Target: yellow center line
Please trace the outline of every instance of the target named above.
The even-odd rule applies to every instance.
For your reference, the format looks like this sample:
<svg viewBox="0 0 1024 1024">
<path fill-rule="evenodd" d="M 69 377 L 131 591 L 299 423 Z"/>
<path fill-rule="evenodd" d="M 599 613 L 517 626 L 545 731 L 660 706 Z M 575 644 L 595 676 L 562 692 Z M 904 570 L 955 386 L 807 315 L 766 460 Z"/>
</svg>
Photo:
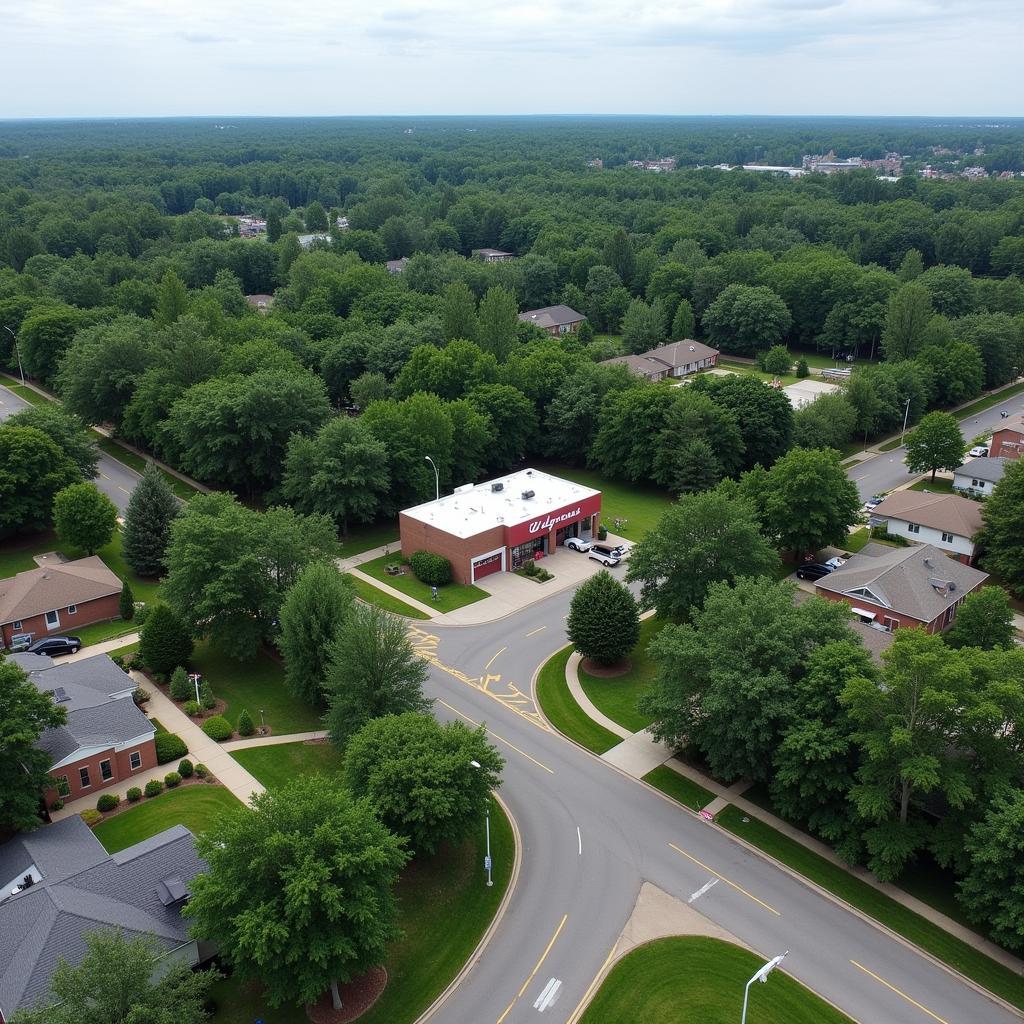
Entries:
<svg viewBox="0 0 1024 1024">
<path fill-rule="evenodd" d="M 545 625 L 533 630 L 525 635 L 527 638 L 532 636 L 546 629 L 548 627 Z"/>
<path fill-rule="evenodd" d="M 868 975 L 934 1020 L 940 1024 L 947 1024 L 949 1023 L 903 992 L 873 972 L 854 960 L 849 960 L 852 965 Z"/>
<path fill-rule="evenodd" d="M 582 1010 L 589 1001 L 594 991 L 603 978 L 604 973 L 615 954 L 618 945 L 616 942 L 611 949 L 606 959 L 599 970 L 594 977 L 579 1003 L 568 1019 L 570 1021 L 575 1021 Z"/>
<path fill-rule="evenodd" d="M 523 994 L 536 975 L 556 941 L 567 920 L 568 915 L 566 913 L 561 920 L 546 948 L 532 971 L 520 989 L 516 996 L 498 1019 L 497 1024 L 501 1024 L 505 1019 L 517 1001 Z"/>
<path fill-rule="evenodd" d="M 668 845 L 677 852 L 713 875 L 737 891 L 746 896 L 765 909 L 777 916 L 782 916 L 779 912 L 753 895 L 749 892 L 694 857 L 674 844 L 670 842 Z"/>
<path fill-rule="evenodd" d="M 554 774 L 554 771 L 531 756 L 489 728 L 485 727 L 487 733 L 550 774 Z M 480 724 L 456 708 L 438 697 L 438 703 L 439 703 L 471 724 L 477 726 Z"/>
<path fill-rule="evenodd" d="M 508 649 L 506 646 L 497 651 L 487 663 L 484 668 L 485 672 L 489 670 L 494 661 L 503 653 Z"/>
</svg>

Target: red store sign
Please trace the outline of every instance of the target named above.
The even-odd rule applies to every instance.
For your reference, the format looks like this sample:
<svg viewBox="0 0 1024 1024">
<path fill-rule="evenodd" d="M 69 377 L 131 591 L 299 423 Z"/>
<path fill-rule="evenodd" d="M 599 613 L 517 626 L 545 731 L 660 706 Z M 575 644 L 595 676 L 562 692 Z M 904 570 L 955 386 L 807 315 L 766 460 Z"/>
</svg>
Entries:
<svg viewBox="0 0 1024 1024">
<path fill-rule="evenodd" d="M 505 536 L 506 545 L 512 547 L 546 535 L 552 530 L 559 530 L 575 522 L 586 520 L 601 510 L 601 495 L 594 495 L 572 505 L 566 506 L 541 515 L 524 523 L 506 527 Z"/>
</svg>

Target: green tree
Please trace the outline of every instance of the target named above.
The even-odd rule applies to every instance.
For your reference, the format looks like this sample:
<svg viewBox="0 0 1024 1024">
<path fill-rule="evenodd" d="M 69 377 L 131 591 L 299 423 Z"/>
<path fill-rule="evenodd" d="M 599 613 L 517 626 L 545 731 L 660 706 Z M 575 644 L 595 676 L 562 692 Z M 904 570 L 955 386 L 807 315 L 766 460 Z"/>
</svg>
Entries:
<svg viewBox="0 0 1024 1024">
<path fill-rule="evenodd" d="M 48 385 L 55 378 L 60 361 L 77 331 L 84 325 L 86 318 L 81 311 L 69 306 L 43 307 L 25 317 L 18 332 L 18 340 L 25 373 Z"/>
<path fill-rule="evenodd" d="M 185 668 L 179 664 L 173 671 L 171 675 L 169 688 L 171 697 L 175 700 L 183 702 L 194 699 L 196 695 L 194 687 Z"/>
<path fill-rule="evenodd" d="M 793 359 L 785 345 L 775 345 L 764 354 L 763 359 L 759 356 L 764 371 L 776 375 L 787 375 L 792 371 Z"/>
<path fill-rule="evenodd" d="M 322 204 L 315 200 L 306 207 L 304 220 L 307 231 L 314 232 L 326 232 L 329 228 L 327 214 Z"/>
<path fill-rule="evenodd" d="M 906 436 L 906 460 L 909 471 L 919 473 L 931 470 L 931 480 L 934 481 L 938 467 L 952 471 L 962 464 L 966 445 L 956 418 L 950 414 L 942 412 L 932 412 L 925 416 L 914 430 Z"/>
<path fill-rule="evenodd" d="M 240 737 L 248 737 L 254 735 L 255 731 L 255 727 L 252 718 L 247 709 L 243 709 L 238 718 L 237 723 L 237 731 Z"/>
<path fill-rule="evenodd" d="M 181 509 L 163 474 L 155 464 L 150 462 L 145 467 L 141 479 L 132 492 L 127 506 L 122 533 L 122 547 L 125 561 L 137 575 L 147 578 L 158 578 L 164 572 L 164 558 L 169 541 L 171 524 Z"/>
<path fill-rule="evenodd" d="M 635 546 L 630 555 L 627 582 L 641 582 L 640 605 L 644 608 L 655 607 L 660 618 L 668 620 L 685 620 L 701 605 L 712 583 L 735 580 L 740 575 L 771 575 L 780 564 L 776 552 L 760 533 L 754 511 L 749 502 L 734 493 L 735 489 L 721 486 L 712 491 L 683 496 L 666 511 L 655 530 L 649 531 Z"/>
<path fill-rule="evenodd" d="M 1020 358 L 1023 350 L 1024 330 L 1019 321 L 1004 313 L 997 312 L 968 315 L 955 321 L 953 326 L 957 340 L 973 345 L 979 351 L 984 369 L 984 387 L 989 390 L 1010 383 L 1014 376 L 1014 371 L 1024 369 Z"/>
<path fill-rule="evenodd" d="M 914 280 L 924 272 L 924 263 L 922 255 L 920 251 L 916 249 L 910 249 L 905 254 L 900 264 L 898 272 L 898 277 L 902 282 L 907 283 Z"/>
<path fill-rule="evenodd" d="M 774 538 L 782 549 L 799 554 L 815 552 L 828 545 L 839 545 L 845 540 L 850 526 L 858 521 L 861 502 L 855 485 L 847 476 L 838 452 L 833 449 L 809 449 L 795 448 L 777 461 L 768 473 L 761 512 L 761 518 L 768 536 Z"/>
<path fill-rule="evenodd" d="M 1016 596 L 1024 598 L 1024 531 L 1020 528 L 1024 519 L 1024 459 L 1007 462 L 1005 474 L 981 509 L 983 528 L 979 539 L 984 550 L 983 565 L 998 575 Z"/>
<path fill-rule="evenodd" d="M 518 319 L 518 306 L 514 294 L 505 287 L 496 286 L 488 289 L 480 301 L 477 322 L 477 337 L 483 350 L 492 354 L 500 361 L 505 360 L 517 341 Z"/>
<path fill-rule="evenodd" d="M 675 310 L 671 328 L 671 339 L 676 340 L 684 340 L 693 338 L 695 327 L 694 311 L 690 302 L 685 298 L 680 300 Z"/>
<path fill-rule="evenodd" d="M 7 418 L 4 422 L 8 427 L 34 427 L 54 441 L 57 446 L 78 468 L 83 480 L 96 477 L 99 454 L 95 440 L 79 417 L 70 412 L 58 403 L 47 403 L 28 407 Z"/>
<path fill-rule="evenodd" d="M 124 581 L 119 600 L 119 615 L 123 621 L 131 621 L 134 617 L 135 611 L 133 591 L 128 583 Z"/>
<path fill-rule="evenodd" d="M 458 281 L 449 285 L 445 290 L 442 302 L 443 333 L 446 340 L 464 339 L 474 341 L 478 338 L 477 304 L 473 294 L 464 282 Z"/>
<path fill-rule="evenodd" d="M 711 344 L 737 354 L 750 354 L 773 345 L 786 335 L 792 323 L 792 318 L 784 301 L 769 287 L 733 284 L 725 288 L 702 315 L 702 326 Z"/>
<path fill-rule="evenodd" d="M 457 845 L 478 832 L 493 789 L 499 787 L 504 760 L 488 741 L 484 726 L 472 730 L 459 720 L 441 725 L 432 716 L 414 712 L 371 719 L 350 740 L 345 751 L 344 782 L 355 797 L 368 799 L 385 825 L 395 833 L 408 839 L 411 850 L 433 855 L 444 842 Z"/>
<path fill-rule="evenodd" d="M 286 667 L 286 683 L 293 694 L 311 704 L 322 704 L 324 699 L 323 689 L 330 661 L 330 647 L 352 608 L 354 597 L 352 585 L 332 563 L 315 562 L 306 566 L 286 593 L 280 611 L 280 648 Z"/>
<path fill-rule="evenodd" d="M 1014 613 L 1007 594 L 1001 587 L 993 585 L 984 587 L 966 596 L 959 608 L 954 625 L 944 636 L 946 643 L 953 648 L 969 647 L 990 650 L 997 648 L 1011 649 L 1015 639 Z"/>
<path fill-rule="evenodd" d="M 349 737 L 371 719 L 410 711 L 425 712 L 432 704 L 423 694 L 423 685 L 428 675 L 427 665 L 414 651 L 404 624 L 399 618 L 374 606 L 358 604 L 352 608 L 330 648 L 330 663 L 325 683 L 328 706 L 325 722 L 332 741 L 343 748 Z"/>
<path fill-rule="evenodd" d="M 116 530 L 118 512 L 112 501 L 92 483 L 83 482 L 70 485 L 57 493 L 54 498 L 53 513 L 54 525 L 59 538 L 64 544 L 83 550 L 90 556 L 110 542 Z"/>
<path fill-rule="evenodd" d="M 368 371 L 361 374 L 350 383 L 349 390 L 349 395 L 353 404 L 359 409 L 364 410 L 373 402 L 387 400 L 391 395 L 391 388 L 385 375 L 379 372 Z"/>
<path fill-rule="evenodd" d="M 887 360 L 895 361 L 912 358 L 920 347 L 933 312 L 931 296 L 927 289 L 918 284 L 905 284 L 891 296 L 882 337 L 882 350 Z"/>
<path fill-rule="evenodd" d="M 162 675 L 170 675 L 178 667 L 186 664 L 193 651 L 193 639 L 188 625 L 166 604 L 160 603 L 150 608 L 140 632 L 139 655 L 144 665 L 151 670 Z"/>
<path fill-rule="evenodd" d="M 167 326 L 172 324 L 183 316 L 187 310 L 189 301 L 188 292 L 183 281 L 173 270 L 167 270 L 161 279 L 158 289 L 155 319 L 160 326 Z"/>
<path fill-rule="evenodd" d="M 932 379 L 932 394 L 933 404 L 944 406 L 955 406 L 975 397 L 981 392 L 984 379 L 984 368 L 980 352 L 975 346 L 965 342 L 953 341 L 944 345 L 927 345 L 917 355 L 915 361 L 929 372 Z"/>
<path fill-rule="evenodd" d="M 628 588 L 603 569 L 583 583 L 574 593 L 567 621 L 567 636 L 577 651 L 585 658 L 604 666 L 619 663 L 630 653 L 639 641 L 640 629 L 639 611 L 635 598 Z"/>
<path fill-rule="evenodd" d="M 55 495 L 64 488 L 82 480 L 79 468 L 45 433 L 34 427 L 0 425 L 0 530 L 42 529 L 50 522 Z"/>
<path fill-rule="evenodd" d="M 267 241 L 271 244 L 276 243 L 280 238 L 282 234 L 282 215 L 278 209 L 272 208 L 267 213 Z"/>
<path fill-rule="evenodd" d="M 666 327 L 663 309 L 659 302 L 650 305 L 639 299 L 634 299 L 627 309 L 622 321 L 623 344 L 629 352 L 640 353 L 661 345 L 665 340 L 665 331 Z"/>
<path fill-rule="evenodd" d="M 493 438 L 489 453 L 488 467 L 497 471 L 503 471 L 522 459 L 532 447 L 539 429 L 537 416 L 534 405 L 523 393 L 513 386 L 504 384 L 483 384 L 472 389 L 466 396 L 469 403 L 487 418 L 493 429 Z"/>
<path fill-rule="evenodd" d="M 51 977 L 47 994 L 35 1009 L 18 1011 L 11 1019 L 13 1024 L 161 1024 L 203 1024 L 208 1018 L 206 1006 L 210 986 L 220 976 L 214 971 L 193 971 L 186 962 L 165 957 L 163 948 L 154 938 L 127 935 L 116 929 L 86 932 L 84 955 L 76 955 L 77 965 L 61 956 Z"/>
<path fill-rule="evenodd" d="M 66 721 L 65 707 L 55 704 L 50 693 L 40 692 L 17 665 L 0 659 L 0 828 L 5 832 L 34 829 L 41 823 L 38 816 L 41 791 L 52 783 L 48 771 L 53 761 L 49 753 L 36 744 L 45 729 L 58 727 Z"/>
<path fill-rule="evenodd" d="M 626 233 L 622 228 L 617 228 L 606 241 L 602 258 L 602 262 L 613 270 L 624 284 L 631 282 L 635 271 L 636 260 L 633 248 Z"/>
<path fill-rule="evenodd" d="M 857 422 L 857 412 L 845 392 L 822 395 L 811 403 L 796 411 L 794 415 L 794 444 L 804 448 L 832 448 L 841 450 L 854 434 Z"/>
<path fill-rule="evenodd" d="M 196 838 L 196 846 L 208 869 L 192 880 L 190 901 L 182 913 L 192 920 L 191 934 L 215 944 L 238 978 L 262 983 L 268 1005 L 314 1003 L 329 987 L 335 1007 L 342 1005 L 337 987 L 385 960 L 389 943 L 398 936 L 393 886 L 407 858 L 401 840 L 381 825 L 368 801 L 357 800 L 322 776 L 310 775 L 252 798 L 252 806 L 226 813 Z"/>
</svg>

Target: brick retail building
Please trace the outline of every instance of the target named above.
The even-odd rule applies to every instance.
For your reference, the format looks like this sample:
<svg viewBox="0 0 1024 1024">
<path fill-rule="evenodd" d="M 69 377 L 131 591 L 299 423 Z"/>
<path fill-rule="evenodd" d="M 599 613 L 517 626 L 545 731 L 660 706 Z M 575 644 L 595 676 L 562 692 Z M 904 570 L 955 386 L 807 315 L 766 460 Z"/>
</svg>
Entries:
<svg viewBox="0 0 1024 1024">
<path fill-rule="evenodd" d="M 497 479 L 458 488 L 451 494 L 400 512 L 401 547 L 405 559 L 421 549 L 445 557 L 451 562 L 453 579 L 459 583 L 472 584 L 494 573 L 513 570 L 528 559 L 551 554 L 570 537 L 597 537 L 602 493 L 591 488 L 530 468 Z"/>
</svg>

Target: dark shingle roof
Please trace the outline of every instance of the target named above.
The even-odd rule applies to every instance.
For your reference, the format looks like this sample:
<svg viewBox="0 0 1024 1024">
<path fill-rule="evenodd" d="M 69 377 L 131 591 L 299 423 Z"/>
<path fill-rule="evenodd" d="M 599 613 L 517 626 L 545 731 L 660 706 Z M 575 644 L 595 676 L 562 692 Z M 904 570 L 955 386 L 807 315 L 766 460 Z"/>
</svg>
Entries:
<svg viewBox="0 0 1024 1024">
<path fill-rule="evenodd" d="M 579 322 L 585 319 L 583 315 L 564 304 L 551 306 L 522 312 L 517 318 L 521 321 L 528 322 L 542 328 L 549 328 Z"/>
<path fill-rule="evenodd" d="M 997 483 L 1002 479 L 1006 467 L 1007 459 L 1002 457 L 991 458 L 985 457 L 978 457 L 969 460 L 955 470 L 955 475 L 964 475 L 976 479 Z"/>
</svg>

